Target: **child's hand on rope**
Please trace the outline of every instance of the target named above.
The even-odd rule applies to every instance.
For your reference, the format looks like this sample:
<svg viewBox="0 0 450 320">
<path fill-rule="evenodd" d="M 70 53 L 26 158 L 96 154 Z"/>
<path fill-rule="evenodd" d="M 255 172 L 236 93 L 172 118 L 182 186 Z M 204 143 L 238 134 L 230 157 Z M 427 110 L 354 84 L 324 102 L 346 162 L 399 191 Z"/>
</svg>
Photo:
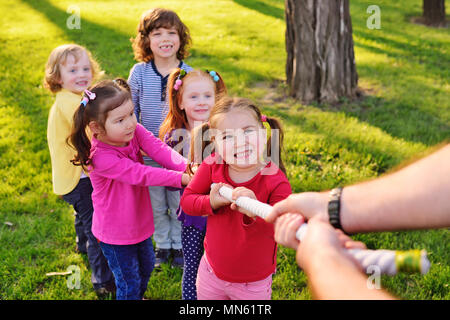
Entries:
<svg viewBox="0 0 450 320">
<path fill-rule="evenodd" d="M 210 203 L 213 210 L 215 210 L 223 206 L 227 205 L 231 203 L 232 202 L 223 197 L 219 194 L 219 189 L 223 186 L 227 186 L 231 188 L 233 188 L 223 183 L 216 183 L 212 185 L 210 192 Z"/>
<path fill-rule="evenodd" d="M 238 187 L 233 189 L 232 194 L 232 199 L 235 201 L 237 198 L 242 197 L 246 197 L 257 200 L 256 196 L 253 191 L 244 187 Z M 229 207 L 233 210 L 237 210 L 246 215 L 249 217 L 255 219 L 256 215 L 238 206 L 233 202 Z"/>
<path fill-rule="evenodd" d="M 182 176 L 182 180 L 181 182 L 182 186 L 187 186 L 191 180 L 192 178 L 189 174 L 183 173 Z"/>
</svg>

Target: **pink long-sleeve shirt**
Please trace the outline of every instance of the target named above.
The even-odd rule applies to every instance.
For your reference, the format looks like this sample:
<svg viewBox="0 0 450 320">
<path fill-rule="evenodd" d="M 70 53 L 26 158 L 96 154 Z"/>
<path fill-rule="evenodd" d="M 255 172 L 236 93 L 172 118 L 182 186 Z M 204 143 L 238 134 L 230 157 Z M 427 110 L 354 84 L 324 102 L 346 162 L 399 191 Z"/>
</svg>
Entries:
<svg viewBox="0 0 450 320">
<path fill-rule="evenodd" d="M 135 135 L 127 146 L 119 147 L 106 144 L 93 137 L 91 153 L 93 168 L 90 172 L 90 176 L 93 187 L 92 199 L 94 208 L 92 227 L 92 232 L 97 239 L 105 243 L 119 245 L 136 244 L 150 237 L 154 231 L 153 215 L 149 193 L 148 186 L 168 186 L 181 188 L 181 177 L 186 168 L 187 163 L 185 158 L 154 136 L 141 125 L 137 124 Z M 153 159 L 165 168 L 156 168 L 144 165 L 141 153 L 141 149 Z"/>
</svg>

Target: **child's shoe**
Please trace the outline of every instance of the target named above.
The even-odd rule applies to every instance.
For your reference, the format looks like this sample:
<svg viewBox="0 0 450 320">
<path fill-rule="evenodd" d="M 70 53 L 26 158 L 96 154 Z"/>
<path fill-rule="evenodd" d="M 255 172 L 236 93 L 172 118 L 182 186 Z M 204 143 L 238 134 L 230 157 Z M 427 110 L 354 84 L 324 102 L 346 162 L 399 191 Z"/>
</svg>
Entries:
<svg viewBox="0 0 450 320">
<path fill-rule="evenodd" d="M 155 268 L 159 268 L 163 263 L 167 263 L 169 258 L 170 252 L 170 250 L 168 249 L 164 249 L 156 248 L 155 251 Z"/>
<path fill-rule="evenodd" d="M 172 249 L 172 258 L 173 256 L 172 265 L 174 267 L 178 267 L 183 268 L 184 264 L 184 262 L 183 253 L 181 249 Z"/>
</svg>

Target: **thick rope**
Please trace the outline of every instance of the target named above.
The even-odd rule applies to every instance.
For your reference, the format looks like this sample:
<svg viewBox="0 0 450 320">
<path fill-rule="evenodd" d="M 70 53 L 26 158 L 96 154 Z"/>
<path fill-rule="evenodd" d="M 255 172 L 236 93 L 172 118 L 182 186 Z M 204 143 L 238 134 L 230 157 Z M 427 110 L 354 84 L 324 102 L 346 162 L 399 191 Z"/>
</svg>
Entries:
<svg viewBox="0 0 450 320">
<path fill-rule="evenodd" d="M 410 272 L 408 273 L 419 272 L 424 275 L 429 271 L 430 264 L 425 250 L 394 251 L 392 250 L 372 250 L 350 249 L 346 251 L 361 264 L 366 273 L 372 274 L 376 272 L 380 274 L 394 275 L 398 272 Z M 238 206 L 249 211 L 263 219 L 271 212 L 272 206 L 254 199 L 247 197 L 240 197 L 234 201 L 232 199 L 232 189 L 228 187 L 224 186 L 219 189 L 219 194 L 225 198 L 234 202 Z M 307 224 L 305 223 L 296 231 L 296 238 L 301 242 L 307 231 Z"/>
</svg>

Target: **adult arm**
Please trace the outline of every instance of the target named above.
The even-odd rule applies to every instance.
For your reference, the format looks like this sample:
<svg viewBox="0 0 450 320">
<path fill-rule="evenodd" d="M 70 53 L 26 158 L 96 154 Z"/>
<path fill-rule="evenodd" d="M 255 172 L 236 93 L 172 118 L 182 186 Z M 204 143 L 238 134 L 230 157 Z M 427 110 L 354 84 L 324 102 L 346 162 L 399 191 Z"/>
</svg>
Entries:
<svg viewBox="0 0 450 320">
<path fill-rule="evenodd" d="M 450 182 L 450 144 L 436 152 L 394 173 L 366 182 L 344 188 L 341 197 L 341 208 L 340 212 L 341 224 L 344 230 L 348 233 L 416 229 L 450 227 Z M 272 222 L 280 215 L 289 212 L 301 213 L 307 220 L 316 214 L 327 220 L 328 192 L 306 192 L 293 195 L 275 205 L 271 214 L 267 217 L 267 221 Z"/>
</svg>

